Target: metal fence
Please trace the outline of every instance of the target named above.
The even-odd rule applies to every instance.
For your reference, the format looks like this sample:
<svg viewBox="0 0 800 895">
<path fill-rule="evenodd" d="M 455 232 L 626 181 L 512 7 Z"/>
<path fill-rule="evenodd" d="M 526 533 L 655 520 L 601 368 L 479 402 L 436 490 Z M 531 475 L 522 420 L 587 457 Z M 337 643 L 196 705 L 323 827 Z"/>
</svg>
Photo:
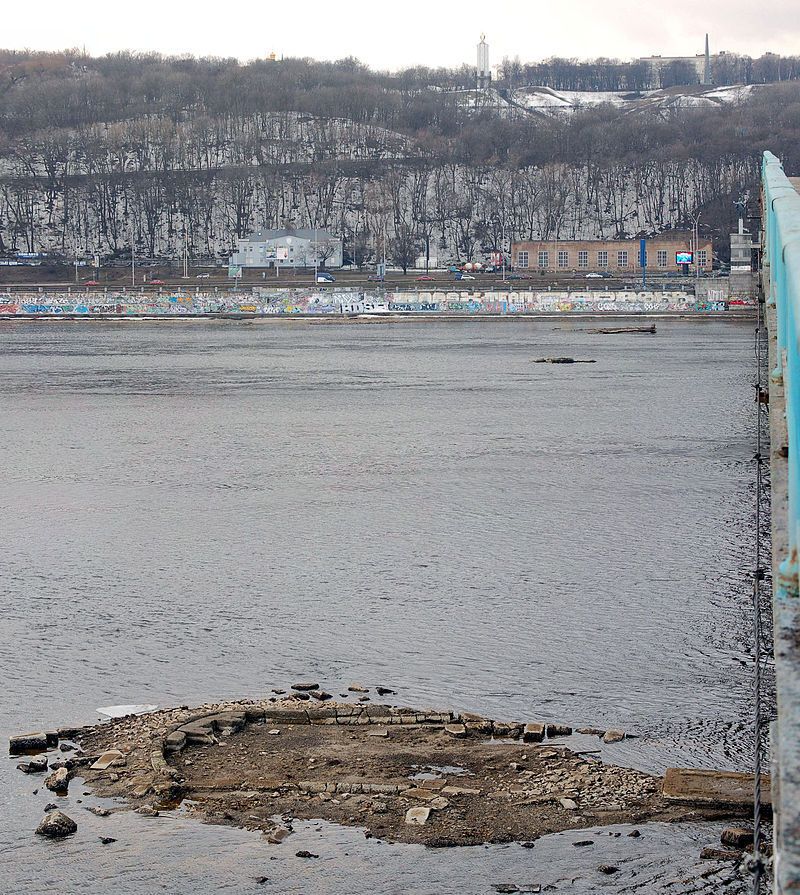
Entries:
<svg viewBox="0 0 800 895">
<path fill-rule="evenodd" d="M 765 152 L 762 169 L 764 252 L 762 258 L 762 274 L 768 315 L 775 340 L 770 388 L 772 484 L 775 663 L 778 700 L 777 720 L 773 730 L 773 802 L 775 809 L 775 889 L 783 895 L 800 891 L 800 602 L 798 582 L 798 542 L 800 534 L 800 333 L 800 195 L 785 174 L 779 160 L 771 153 Z M 782 412 L 785 402 L 785 429 Z"/>
</svg>

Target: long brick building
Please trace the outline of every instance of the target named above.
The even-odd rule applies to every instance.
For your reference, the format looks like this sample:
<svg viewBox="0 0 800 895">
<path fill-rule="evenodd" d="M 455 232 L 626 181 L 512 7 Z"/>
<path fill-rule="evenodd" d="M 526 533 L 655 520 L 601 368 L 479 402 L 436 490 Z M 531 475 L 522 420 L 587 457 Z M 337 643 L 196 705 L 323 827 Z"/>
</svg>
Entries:
<svg viewBox="0 0 800 895">
<path fill-rule="evenodd" d="M 639 254 L 640 250 L 640 239 L 616 240 L 561 240 L 551 239 L 546 241 L 521 241 L 512 243 L 511 259 L 514 269 L 535 269 L 551 271 L 570 271 L 632 273 L 641 270 Z M 666 234 L 646 240 L 646 256 L 647 270 L 654 273 L 678 273 L 685 269 L 677 260 L 678 253 L 692 251 L 693 236 L 690 231 Z M 712 270 L 712 240 L 700 236 L 696 260 L 700 270 Z"/>
</svg>

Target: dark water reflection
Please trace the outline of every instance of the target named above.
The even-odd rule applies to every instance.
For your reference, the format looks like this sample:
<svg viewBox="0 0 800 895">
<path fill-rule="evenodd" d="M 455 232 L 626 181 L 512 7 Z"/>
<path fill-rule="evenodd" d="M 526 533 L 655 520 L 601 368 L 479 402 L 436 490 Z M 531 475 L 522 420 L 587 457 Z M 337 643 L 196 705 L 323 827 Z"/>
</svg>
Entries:
<svg viewBox="0 0 800 895">
<path fill-rule="evenodd" d="M 3 449 L 0 669 L 3 674 L 1 735 L 45 724 L 95 720 L 95 706 L 129 702 L 179 703 L 256 693 L 307 676 L 339 689 L 351 681 L 394 686 L 403 702 L 477 710 L 501 718 L 535 718 L 624 727 L 642 736 L 606 752 L 609 758 L 656 770 L 673 763 L 746 769 L 750 752 L 747 564 L 752 481 L 751 324 L 660 322 L 658 336 L 591 336 L 582 324 L 546 322 L 337 326 L 223 323 L 0 325 L 0 437 Z M 46 799 L 8 763 L 0 772 L 10 805 L 0 820 L 0 880 L 9 891 L 40 892 L 56 879 L 69 881 L 55 891 L 98 892 L 118 872 L 127 892 L 249 891 L 252 870 L 278 853 L 240 831 L 199 830 L 185 818 L 176 822 L 188 835 L 166 836 L 176 823 L 113 816 L 128 834 L 104 851 L 96 845 L 101 819 L 84 820 L 77 838 L 55 847 L 30 837 Z M 469 858 L 365 842 L 350 831 L 325 832 L 335 869 L 281 857 L 278 891 L 483 891 L 510 870 L 535 866 L 545 849 L 471 849 Z M 665 855 L 647 850 L 659 880 L 693 864 L 702 830 L 658 828 Z M 580 858 L 554 841 L 547 867 L 564 877 L 607 857 Z M 404 884 L 388 889 L 368 868 L 388 855 Z M 541 354 L 593 357 L 594 366 L 531 365 Z"/>
</svg>

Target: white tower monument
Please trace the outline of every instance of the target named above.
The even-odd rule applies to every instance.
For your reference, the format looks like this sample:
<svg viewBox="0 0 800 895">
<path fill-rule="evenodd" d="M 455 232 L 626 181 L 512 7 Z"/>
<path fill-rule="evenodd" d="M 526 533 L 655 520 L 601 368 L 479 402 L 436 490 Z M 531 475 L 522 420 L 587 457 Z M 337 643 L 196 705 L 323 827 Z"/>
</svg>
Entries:
<svg viewBox="0 0 800 895">
<path fill-rule="evenodd" d="M 485 39 L 485 35 L 481 33 L 481 38 L 477 48 L 477 90 L 485 90 L 490 86 L 491 80 L 491 72 L 489 66 L 489 46 Z"/>
</svg>

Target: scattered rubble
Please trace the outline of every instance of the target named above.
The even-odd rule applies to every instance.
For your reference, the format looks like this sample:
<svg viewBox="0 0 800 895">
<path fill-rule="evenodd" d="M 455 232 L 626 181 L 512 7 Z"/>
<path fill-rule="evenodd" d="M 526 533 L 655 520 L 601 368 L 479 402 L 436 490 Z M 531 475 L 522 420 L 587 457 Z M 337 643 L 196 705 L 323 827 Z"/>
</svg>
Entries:
<svg viewBox="0 0 800 895">
<path fill-rule="evenodd" d="M 70 732 L 83 751 L 57 772 L 62 783 L 79 767 L 88 787 L 98 795 L 123 798 L 142 815 L 156 818 L 161 808 L 173 808 L 185 799 L 186 809 L 205 821 L 263 831 L 266 841 L 278 845 L 292 834 L 291 819 L 317 819 L 366 828 L 375 838 L 440 846 L 519 841 L 529 848 L 542 834 L 597 825 L 737 816 L 727 806 L 686 804 L 665 799 L 661 791 L 661 778 L 631 769 L 612 766 L 562 745 L 548 746 L 543 737 L 571 736 L 572 727 L 547 721 L 496 721 L 471 712 L 456 713 L 351 701 L 308 700 L 308 693 L 325 693 L 316 682 L 299 682 L 286 698 L 213 704 L 193 709 L 183 707 L 112 719 L 92 728 Z M 610 732 L 586 728 L 599 738 Z M 21 738 L 28 743 L 41 741 L 29 734 Z"/>
</svg>

